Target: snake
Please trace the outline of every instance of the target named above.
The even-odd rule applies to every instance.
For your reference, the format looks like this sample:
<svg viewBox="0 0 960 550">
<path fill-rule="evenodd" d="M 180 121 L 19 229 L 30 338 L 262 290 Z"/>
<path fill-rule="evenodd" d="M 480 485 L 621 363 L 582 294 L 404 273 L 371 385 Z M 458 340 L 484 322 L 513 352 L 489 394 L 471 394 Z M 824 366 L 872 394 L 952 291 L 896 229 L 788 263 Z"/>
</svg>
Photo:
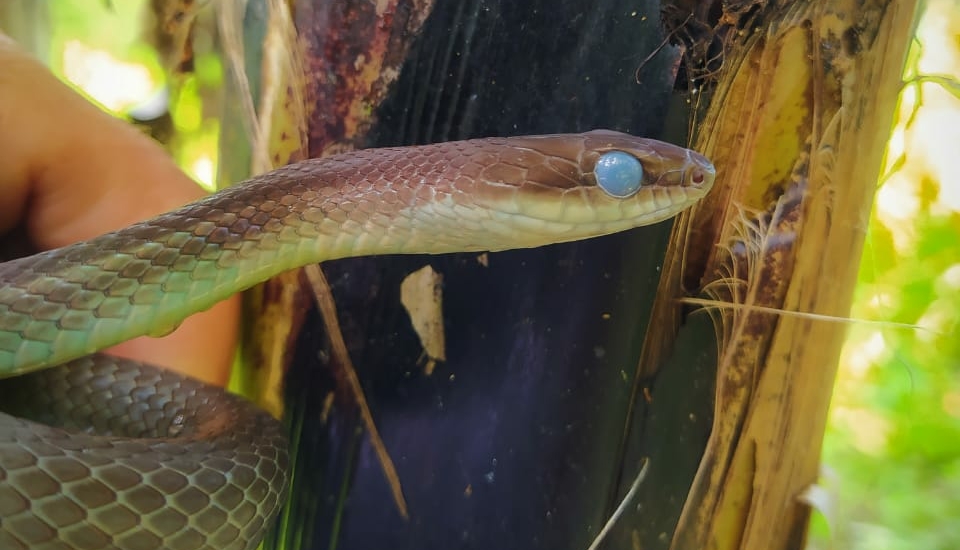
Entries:
<svg viewBox="0 0 960 550">
<path fill-rule="evenodd" d="M 168 213 L 89 240 L 0 264 L 0 371 L 3 411 L 0 415 L 0 549 L 254 549 L 283 504 L 287 489 L 289 459 L 284 425 L 240 397 L 155 366 L 97 353 L 101 349 L 138 336 L 166 334 L 190 315 L 286 270 L 338 258 L 383 254 L 436 254 L 529 248 L 609 234 L 665 220 L 696 203 L 711 189 L 716 172 L 709 159 L 687 148 L 608 130 L 581 133 L 477 139 L 416 146 L 360 150 L 291 164 L 258 176 Z"/>
</svg>

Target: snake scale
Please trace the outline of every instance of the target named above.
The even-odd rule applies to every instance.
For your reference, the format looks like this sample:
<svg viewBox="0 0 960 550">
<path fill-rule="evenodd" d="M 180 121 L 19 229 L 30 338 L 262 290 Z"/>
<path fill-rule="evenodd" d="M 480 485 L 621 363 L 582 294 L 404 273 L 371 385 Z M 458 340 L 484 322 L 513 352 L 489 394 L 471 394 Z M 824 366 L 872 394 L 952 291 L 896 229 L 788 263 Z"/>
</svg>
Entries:
<svg viewBox="0 0 960 550">
<path fill-rule="evenodd" d="M 365 150 L 293 164 L 259 176 L 174 211 L 88 241 L 0 264 L 0 398 L 5 414 L 0 412 L 0 549 L 253 549 L 283 502 L 287 477 L 286 439 L 281 424 L 239 398 L 159 368 L 97 354 L 98 350 L 140 335 L 168 333 L 183 318 L 285 270 L 330 259 L 374 254 L 488 251 L 538 246 L 607 234 L 664 220 L 695 203 L 712 187 L 715 171 L 708 159 L 685 148 L 600 129 L 580 134 L 481 139 L 421 146 Z"/>
</svg>

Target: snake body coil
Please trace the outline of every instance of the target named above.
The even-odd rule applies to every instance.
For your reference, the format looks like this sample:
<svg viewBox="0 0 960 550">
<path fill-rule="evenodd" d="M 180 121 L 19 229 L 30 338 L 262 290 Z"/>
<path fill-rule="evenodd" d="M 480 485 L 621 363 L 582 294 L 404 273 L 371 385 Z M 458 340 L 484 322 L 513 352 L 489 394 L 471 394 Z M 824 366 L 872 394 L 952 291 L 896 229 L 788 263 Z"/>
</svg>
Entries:
<svg viewBox="0 0 960 550">
<path fill-rule="evenodd" d="M 386 253 L 439 253 L 531 247 L 606 234 L 663 220 L 698 201 L 711 187 L 715 170 L 703 156 L 683 148 L 607 130 L 581 134 L 485 139 L 425 146 L 360 151 L 279 168 L 175 211 L 86 242 L 0 264 L 0 378 L 38 372 L 4 381 L 0 433 L 0 548 L 167 548 L 172 550 L 254 548 L 282 502 L 285 489 L 287 453 L 280 425 L 239 398 L 145 365 L 90 353 L 137 336 L 167 332 L 185 317 L 283 271 L 327 259 Z"/>
</svg>

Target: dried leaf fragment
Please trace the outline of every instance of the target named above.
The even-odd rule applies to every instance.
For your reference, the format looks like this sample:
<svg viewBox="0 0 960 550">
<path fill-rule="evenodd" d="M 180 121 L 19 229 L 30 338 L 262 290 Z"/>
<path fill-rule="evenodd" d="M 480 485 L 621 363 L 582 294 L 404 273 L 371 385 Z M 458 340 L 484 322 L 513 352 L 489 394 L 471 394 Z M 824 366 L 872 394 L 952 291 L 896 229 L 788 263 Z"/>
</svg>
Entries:
<svg viewBox="0 0 960 550">
<path fill-rule="evenodd" d="M 431 375 L 437 361 L 445 361 L 445 339 L 442 308 L 442 275 L 436 272 L 432 267 L 428 265 L 408 275 L 401 284 L 401 302 L 409 315 L 414 329 L 418 336 L 428 360 L 425 369 L 427 375 Z"/>
</svg>

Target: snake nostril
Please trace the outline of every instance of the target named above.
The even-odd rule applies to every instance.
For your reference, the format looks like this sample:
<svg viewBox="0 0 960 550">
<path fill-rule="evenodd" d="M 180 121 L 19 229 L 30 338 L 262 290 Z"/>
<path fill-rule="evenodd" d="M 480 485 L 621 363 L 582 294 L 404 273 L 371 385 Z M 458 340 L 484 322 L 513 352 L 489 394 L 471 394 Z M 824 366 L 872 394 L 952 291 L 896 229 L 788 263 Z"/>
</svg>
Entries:
<svg viewBox="0 0 960 550">
<path fill-rule="evenodd" d="M 705 175 L 702 170 L 698 169 L 694 169 L 691 176 L 692 183 L 699 185 L 703 183 L 705 179 Z"/>
</svg>

